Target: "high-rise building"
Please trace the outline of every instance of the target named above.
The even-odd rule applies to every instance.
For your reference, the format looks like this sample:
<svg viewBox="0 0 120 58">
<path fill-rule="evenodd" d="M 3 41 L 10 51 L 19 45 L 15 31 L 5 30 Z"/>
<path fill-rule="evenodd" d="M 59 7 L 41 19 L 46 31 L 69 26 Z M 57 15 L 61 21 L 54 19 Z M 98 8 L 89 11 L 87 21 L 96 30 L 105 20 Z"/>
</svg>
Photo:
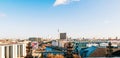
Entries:
<svg viewBox="0 0 120 58">
<path fill-rule="evenodd" d="M 60 33 L 60 39 L 66 39 L 66 33 Z"/>
</svg>

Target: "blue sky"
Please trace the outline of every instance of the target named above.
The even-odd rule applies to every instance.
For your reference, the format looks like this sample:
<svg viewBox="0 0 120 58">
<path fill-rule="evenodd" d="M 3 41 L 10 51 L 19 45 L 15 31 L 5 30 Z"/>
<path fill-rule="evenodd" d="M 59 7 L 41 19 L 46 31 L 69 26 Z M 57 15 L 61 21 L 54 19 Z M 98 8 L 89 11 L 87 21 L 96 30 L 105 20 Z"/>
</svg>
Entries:
<svg viewBox="0 0 120 58">
<path fill-rule="evenodd" d="M 79 37 L 83 37 L 90 38 L 94 37 L 99 38 L 106 37 L 104 38 L 111 37 L 115 38 L 116 36 L 120 37 L 120 26 L 119 28 L 120 22 L 120 0 L 0 0 L 0 38 L 19 38 L 38 37 L 42 37 L 46 38 L 50 37 L 55 38 L 59 35 L 57 31 L 59 28 L 60 32 L 66 32 L 68 33 L 68 37 L 78 38 Z"/>
</svg>

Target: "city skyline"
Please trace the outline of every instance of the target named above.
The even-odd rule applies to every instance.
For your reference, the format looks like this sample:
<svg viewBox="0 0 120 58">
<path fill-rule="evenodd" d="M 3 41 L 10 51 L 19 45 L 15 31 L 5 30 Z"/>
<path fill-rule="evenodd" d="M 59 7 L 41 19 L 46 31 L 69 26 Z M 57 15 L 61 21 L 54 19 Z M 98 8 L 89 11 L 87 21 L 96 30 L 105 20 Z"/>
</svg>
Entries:
<svg viewBox="0 0 120 58">
<path fill-rule="evenodd" d="M 50 37 L 54 38 L 58 37 L 58 28 L 60 32 L 66 32 L 69 37 L 78 38 L 83 37 L 87 38 L 91 38 L 95 37 L 97 38 L 101 38 L 105 37 L 106 38 L 110 37 L 114 38 L 117 36 L 119 39 L 120 35 L 120 26 L 119 28 L 120 22 L 120 0 L 0 0 L 0 38 L 21 38 L 38 37 L 42 37 L 46 38 L 47 37 L 52 38 Z"/>
</svg>

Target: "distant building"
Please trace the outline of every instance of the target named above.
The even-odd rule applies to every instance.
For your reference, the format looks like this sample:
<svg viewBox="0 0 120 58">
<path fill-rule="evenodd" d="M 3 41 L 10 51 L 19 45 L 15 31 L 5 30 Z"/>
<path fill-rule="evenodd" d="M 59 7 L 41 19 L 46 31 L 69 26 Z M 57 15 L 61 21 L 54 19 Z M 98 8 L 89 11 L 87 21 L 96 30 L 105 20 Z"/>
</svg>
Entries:
<svg viewBox="0 0 120 58">
<path fill-rule="evenodd" d="M 34 37 L 30 37 L 29 40 L 31 41 L 35 41 L 40 42 L 41 40 L 41 38 Z"/>
<path fill-rule="evenodd" d="M 66 39 L 66 33 L 60 33 L 60 39 Z"/>
</svg>

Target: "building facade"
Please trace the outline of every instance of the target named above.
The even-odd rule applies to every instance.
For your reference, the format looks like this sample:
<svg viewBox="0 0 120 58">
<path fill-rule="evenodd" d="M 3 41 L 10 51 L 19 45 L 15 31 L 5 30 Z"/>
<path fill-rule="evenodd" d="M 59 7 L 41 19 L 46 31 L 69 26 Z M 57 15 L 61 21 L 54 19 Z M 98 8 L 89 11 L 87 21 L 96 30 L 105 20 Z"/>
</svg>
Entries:
<svg viewBox="0 0 120 58">
<path fill-rule="evenodd" d="M 66 39 L 67 38 L 66 33 L 60 33 L 60 39 Z"/>
</svg>

